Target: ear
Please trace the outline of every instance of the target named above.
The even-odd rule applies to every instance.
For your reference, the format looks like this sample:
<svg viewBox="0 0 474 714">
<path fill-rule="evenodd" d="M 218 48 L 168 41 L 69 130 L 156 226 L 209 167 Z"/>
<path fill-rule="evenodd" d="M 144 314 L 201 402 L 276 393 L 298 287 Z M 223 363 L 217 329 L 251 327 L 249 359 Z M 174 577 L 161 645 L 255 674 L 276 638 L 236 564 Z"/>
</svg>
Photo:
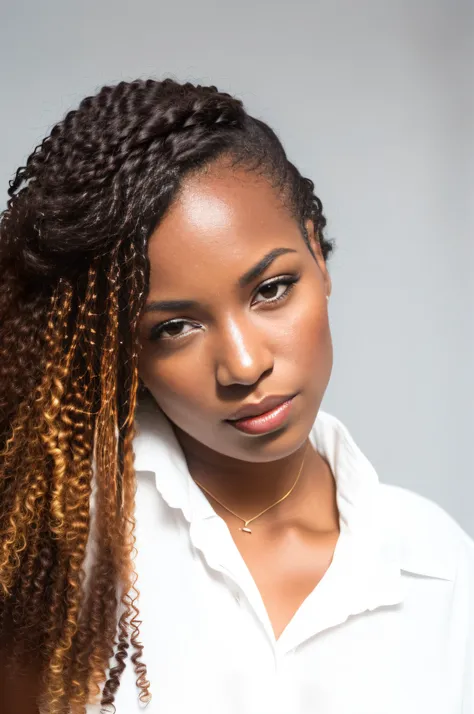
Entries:
<svg viewBox="0 0 474 714">
<path fill-rule="evenodd" d="M 305 222 L 305 226 L 307 233 L 308 240 L 315 259 L 321 271 L 325 286 L 326 294 L 329 298 L 332 290 L 332 282 L 327 267 L 326 262 L 323 256 L 320 243 L 319 238 L 315 233 L 314 223 L 310 218 Z"/>
</svg>

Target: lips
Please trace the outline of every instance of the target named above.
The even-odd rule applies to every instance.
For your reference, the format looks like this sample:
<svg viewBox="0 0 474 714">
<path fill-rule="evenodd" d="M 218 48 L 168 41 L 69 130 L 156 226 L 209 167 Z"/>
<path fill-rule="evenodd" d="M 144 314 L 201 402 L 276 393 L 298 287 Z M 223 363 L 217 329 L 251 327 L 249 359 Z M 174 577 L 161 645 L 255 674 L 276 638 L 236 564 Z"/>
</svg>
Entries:
<svg viewBox="0 0 474 714">
<path fill-rule="evenodd" d="M 243 433 L 255 436 L 268 434 L 279 430 L 289 423 L 293 409 L 294 398 L 285 399 L 282 403 L 279 396 L 277 405 L 269 408 L 268 405 L 272 403 L 270 400 L 261 402 L 257 405 L 249 405 L 245 408 L 247 412 L 251 406 L 253 412 L 260 411 L 264 408 L 264 412 L 257 415 L 242 417 L 236 420 L 226 420 L 231 427 Z M 241 413 L 245 410 L 242 407 Z M 272 399 L 274 404 L 276 399 Z"/>
<path fill-rule="evenodd" d="M 234 422 L 242 419 L 259 416 L 267 413 L 286 402 L 290 401 L 295 396 L 295 394 L 282 396 L 282 395 L 269 396 L 257 403 L 245 405 L 241 408 L 225 421 Z"/>
</svg>

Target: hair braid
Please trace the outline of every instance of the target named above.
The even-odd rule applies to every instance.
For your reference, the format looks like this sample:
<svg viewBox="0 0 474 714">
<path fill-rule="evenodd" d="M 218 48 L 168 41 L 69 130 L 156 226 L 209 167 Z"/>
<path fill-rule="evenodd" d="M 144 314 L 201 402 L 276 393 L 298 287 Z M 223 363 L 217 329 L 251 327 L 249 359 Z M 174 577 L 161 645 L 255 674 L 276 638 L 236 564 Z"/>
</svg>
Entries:
<svg viewBox="0 0 474 714">
<path fill-rule="evenodd" d="M 54 418 L 54 412 L 58 409 L 61 390 L 61 367 L 58 363 L 61 353 L 62 343 L 66 336 L 64 332 L 64 321 L 58 330 L 51 317 L 46 336 L 46 343 L 50 350 L 50 361 L 46 362 L 44 378 L 32 405 L 25 402 L 20 405 L 18 417 L 13 423 L 12 434 L 8 440 L 2 455 L 5 460 L 5 471 L 7 478 L 18 471 L 18 461 L 22 464 L 20 472 L 23 480 L 15 482 L 11 479 L 13 498 L 8 524 L 4 525 L 0 562 L 0 582 L 4 592 L 8 593 L 14 582 L 14 577 L 21 561 L 20 557 L 27 547 L 28 530 L 36 515 L 35 504 L 35 493 L 30 487 L 35 480 L 44 478 L 44 474 L 37 467 L 37 451 L 29 448 L 25 423 L 31 418 L 30 412 L 34 411 L 37 419 L 35 428 L 47 450 L 48 455 L 59 460 L 57 467 L 61 468 L 61 455 L 56 451 L 55 436 L 51 426 Z M 59 303 L 58 315 L 62 317 L 68 310 L 71 296 L 70 290 L 61 282 L 58 294 L 54 301 L 54 307 Z M 41 445 L 35 441 L 33 445 L 37 448 Z M 7 497 L 4 491 L 3 498 Z"/>
<path fill-rule="evenodd" d="M 116 666 L 111 668 L 102 695 L 102 705 L 113 704 L 115 693 L 119 687 L 120 677 L 124 669 L 129 647 L 128 632 L 131 626 L 130 641 L 135 651 L 131 657 L 137 677 L 136 683 L 141 691 L 140 698 L 142 702 L 149 701 L 150 697 L 146 666 L 141 660 L 143 648 L 139 641 L 139 627 L 141 623 L 138 619 L 139 612 L 136 605 L 139 595 L 136 585 L 137 576 L 132 565 L 135 557 L 134 480 L 134 471 L 133 466 L 134 456 L 132 447 L 135 430 L 133 419 L 135 411 L 139 382 L 138 373 L 138 307 L 144 299 L 147 280 L 147 267 L 142 258 L 143 253 L 137 252 L 134 245 L 130 243 L 129 252 L 125 259 L 130 266 L 130 273 L 136 276 L 135 281 L 129 288 L 128 297 L 128 307 L 130 330 L 127 348 L 129 353 L 123 357 L 130 365 L 129 373 L 131 378 L 128 403 L 120 405 L 119 412 L 124 417 L 120 422 L 120 429 L 122 453 L 121 463 L 123 467 L 122 486 L 120 503 L 122 536 L 117 542 L 123 545 L 120 561 L 124 586 L 121 598 L 122 613 L 119 622 L 119 633 L 118 646 L 115 654 Z"/>
<path fill-rule="evenodd" d="M 63 672 L 72 668 L 71 654 L 74 639 L 78 630 L 79 615 L 83 597 L 82 586 L 84 575 L 83 569 L 89 530 L 89 512 L 92 481 L 91 446 L 91 427 L 86 396 L 89 385 L 83 384 L 80 375 L 73 379 L 61 409 L 60 418 L 61 429 L 58 441 L 62 452 L 69 455 L 71 473 L 75 475 L 64 483 L 64 519 L 69 529 L 59 541 L 64 561 L 68 564 L 64 574 L 67 585 L 65 589 L 65 624 L 58 643 L 51 659 L 49 683 L 49 704 L 53 709 L 56 702 L 60 703 L 62 697 L 67 703 L 71 692 L 63 687 Z M 91 313 L 91 303 L 93 299 L 97 272 L 96 265 L 91 265 L 89 269 L 86 296 L 79 308 L 75 330 L 66 360 L 66 372 L 70 373 L 70 367 L 81 342 L 86 327 L 85 320 Z"/>
</svg>

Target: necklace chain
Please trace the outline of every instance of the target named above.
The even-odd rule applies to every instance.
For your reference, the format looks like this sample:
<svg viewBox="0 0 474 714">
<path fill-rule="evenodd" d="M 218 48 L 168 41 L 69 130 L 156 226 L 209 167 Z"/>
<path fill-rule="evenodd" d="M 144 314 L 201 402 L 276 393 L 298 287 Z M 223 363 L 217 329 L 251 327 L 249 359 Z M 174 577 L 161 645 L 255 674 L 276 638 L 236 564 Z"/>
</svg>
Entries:
<svg viewBox="0 0 474 714">
<path fill-rule="evenodd" d="M 239 529 L 251 534 L 251 531 L 248 527 L 249 524 L 280 503 L 290 495 L 296 486 L 301 475 L 305 459 L 307 447 L 306 445 L 301 465 L 296 478 L 293 484 L 289 490 L 285 495 L 250 519 L 245 519 L 240 516 L 223 503 L 199 482 L 195 478 L 194 481 L 199 487 L 220 505 L 225 509 L 244 523 L 244 527 Z"/>
</svg>

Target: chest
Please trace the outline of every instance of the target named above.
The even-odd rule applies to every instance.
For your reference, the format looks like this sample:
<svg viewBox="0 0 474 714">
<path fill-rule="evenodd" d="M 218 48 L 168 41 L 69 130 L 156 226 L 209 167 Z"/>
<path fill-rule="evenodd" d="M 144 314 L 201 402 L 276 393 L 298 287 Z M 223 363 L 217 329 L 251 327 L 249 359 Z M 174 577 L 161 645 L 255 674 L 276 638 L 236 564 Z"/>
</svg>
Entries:
<svg viewBox="0 0 474 714">
<path fill-rule="evenodd" d="M 252 535 L 238 532 L 234 539 L 241 556 L 247 567 L 260 594 L 277 640 L 302 604 L 323 578 L 331 563 L 339 534 L 337 530 L 322 534 L 287 533 L 282 537 L 269 535 L 263 538 L 258 534 Z"/>
</svg>

